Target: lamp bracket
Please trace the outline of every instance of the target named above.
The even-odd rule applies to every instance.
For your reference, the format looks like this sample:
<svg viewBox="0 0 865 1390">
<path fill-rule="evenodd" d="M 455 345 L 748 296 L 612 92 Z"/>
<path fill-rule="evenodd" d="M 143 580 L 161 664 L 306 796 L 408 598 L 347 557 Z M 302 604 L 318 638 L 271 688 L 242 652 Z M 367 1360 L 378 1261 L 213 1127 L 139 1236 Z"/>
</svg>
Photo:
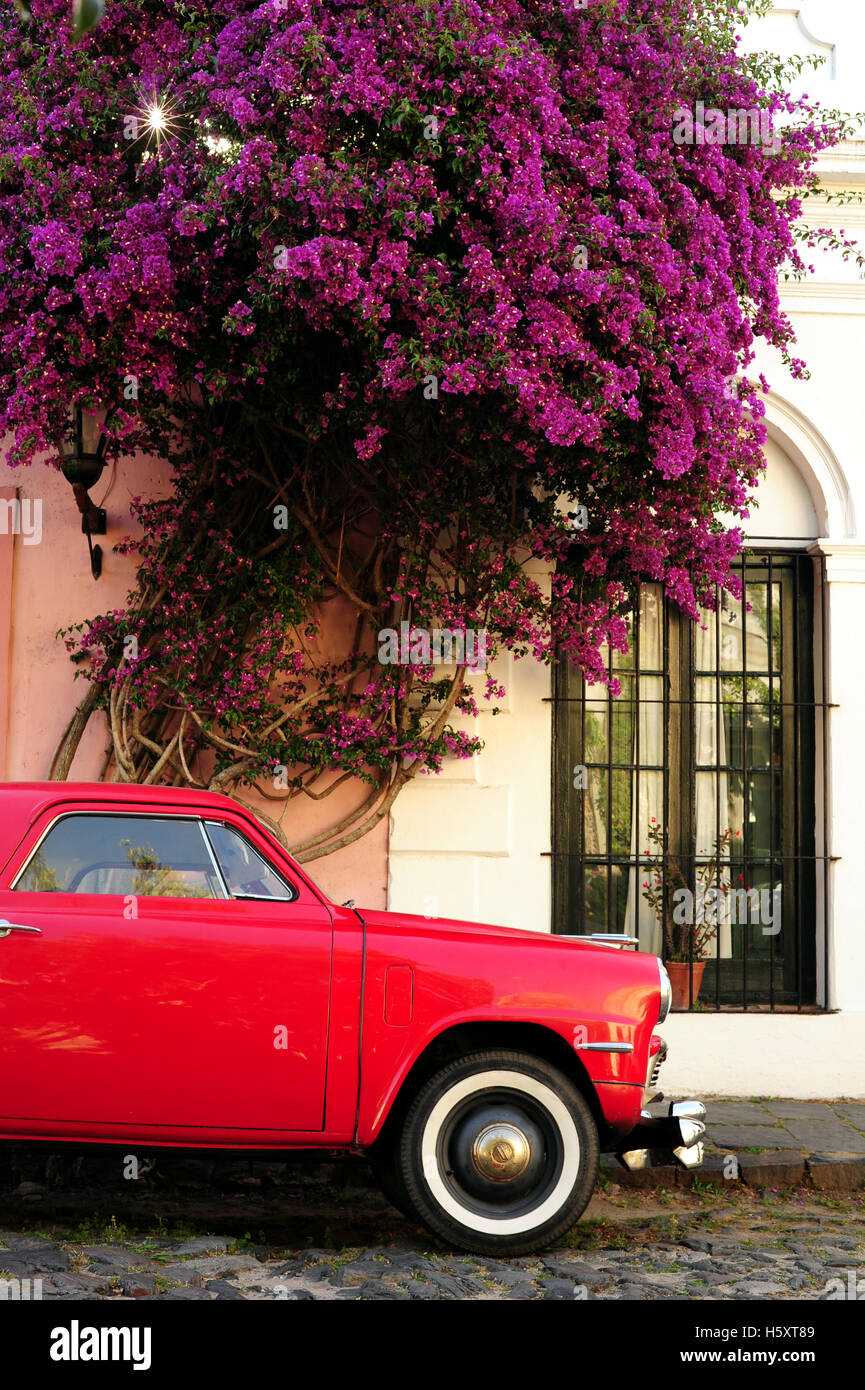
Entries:
<svg viewBox="0 0 865 1390">
<path fill-rule="evenodd" d="M 105 535 L 107 531 L 107 514 L 105 509 L 91 504 L 91 508 L 87 514 L 82 515 L 81 522 L 81 533 L 87 535 Z"/>
</svg>

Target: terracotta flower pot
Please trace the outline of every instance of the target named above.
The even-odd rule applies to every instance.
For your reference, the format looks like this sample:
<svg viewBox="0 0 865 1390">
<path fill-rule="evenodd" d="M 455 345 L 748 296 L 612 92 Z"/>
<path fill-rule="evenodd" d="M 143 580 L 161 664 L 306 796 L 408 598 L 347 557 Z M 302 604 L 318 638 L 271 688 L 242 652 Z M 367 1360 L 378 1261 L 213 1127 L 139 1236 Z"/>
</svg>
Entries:
<svg viewBox="0 0 865 1390">
<path fill-rule="evenodd" d="M 690 993 L 689 974 L 691 967 L 687 961 L 681 962 L 667 961 L 666 967 L 672 985 L 672 1009 L 688 1009 L 690 1002 Z M 693 999 L 697 1000 L 706 963 L 704 960 L 695 960 L 692 967 L 693 971 Z"/>
</svg>

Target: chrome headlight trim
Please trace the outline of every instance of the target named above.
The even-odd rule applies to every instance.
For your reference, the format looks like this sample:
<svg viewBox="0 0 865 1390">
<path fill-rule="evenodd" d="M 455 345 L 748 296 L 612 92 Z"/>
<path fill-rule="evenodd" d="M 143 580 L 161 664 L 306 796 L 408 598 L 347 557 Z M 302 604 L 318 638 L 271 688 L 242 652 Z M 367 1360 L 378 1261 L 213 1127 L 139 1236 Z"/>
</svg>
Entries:
<svg viewBox="0 0 865 1390">
<path fill-rule="evenodd" d="M 659 971 L 660 993 L 660 1009 L 657 1023 L 663 1023 L 669 1014 L 672 1003 L 672 988 L 670 979 L 660 955 L 657 959 Z"/>
</svg>

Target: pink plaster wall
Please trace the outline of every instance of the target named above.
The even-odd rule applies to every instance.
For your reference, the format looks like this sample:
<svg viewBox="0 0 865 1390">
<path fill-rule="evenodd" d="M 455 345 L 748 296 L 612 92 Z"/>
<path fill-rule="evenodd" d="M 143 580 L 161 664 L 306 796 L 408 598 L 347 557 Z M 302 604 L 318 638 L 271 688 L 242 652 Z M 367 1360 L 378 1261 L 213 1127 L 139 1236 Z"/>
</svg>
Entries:
<svg viewBox="0 0 865 1390">
<path fill-rule="evenodd" d="M 57 630 L 122 605 L 134 578 L 134 558 L 111 553 L 118 540 L 137 531 L 129 511 L 132 496 L 163 496 L 169 488 L 168 468 L 164 461 L 140 457 L 123 460 L 107 470 L 91 494 L 95 503 L 108 511 L 108 534 L 98 539 L 103 551 L 103 574 L 98 582 L 90 574 L 87 546 L 70 488 L 60 472 L 45 464 L 13 469 L 0 462 L 0 500 L 13 496 L 41 503 L 41 542 L 27 544 L 23 535 L 3 534 L 5 508 L 0 509 L 0 775 L 9 781 L 44 780 L 63 729 L 87 688 L 83 680 L 74 681 L 74 669 Z M 386 907 L 387 863 L 387 817 L 371 833 L 344 850 L 314 861 L 308 870 L 336 902 L 351 897 L 360 905 Z M 367 794 L 364 788 L 349 784 L 323 803 L 292 803 L 282 823 L 290 843 L 334 822 Z M 96 779 L 109 740 L 103 716 L 93 716 L 73 764 L 70 780 L 84 781 Z M 351 615 L 335 611 L 323 642 L 339 647 Z"/>
<path fill-rule="evenodd" d="M 8 673 L 11 651 L 11 603 L 5 596 L 11 596 L 15 537 L 12 527 L 6 526 L 0 529 L 0 778 L 5 776 L 9 719 L 9 681 L 1 677 L 4 670 Z M 0 486 L 0 504 L 3 516 L 8 515 L 5 504 L 18 500 L 18 488 Z"/>
</svg>

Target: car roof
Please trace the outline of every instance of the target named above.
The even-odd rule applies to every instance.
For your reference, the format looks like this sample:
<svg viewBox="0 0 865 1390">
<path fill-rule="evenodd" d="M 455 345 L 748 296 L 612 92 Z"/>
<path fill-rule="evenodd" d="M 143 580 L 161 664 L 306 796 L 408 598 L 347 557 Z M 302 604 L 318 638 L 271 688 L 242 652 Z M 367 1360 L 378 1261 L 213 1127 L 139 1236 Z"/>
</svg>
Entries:
<svg viewBox="0 0 865 1390">
<path fill-rule="evenodd" d="M 28 808 L 32 814 L 59 801 L 78 800 L 119 801 L 117 802 L 175 800 L 181 803 L 223 809 L 227 806 L 237 808 L 238 803 L 224 794 L 191 788 L 130 783 L 53 781 L 0 783 L 0 808 L 6 808 L 14 802 L 20 808 Z"/>
<path fill-rule="evenodd" d="M 91 801 L 104 807 L 113 804 L 128 807 L 135 804 L 157 806 L 171 803 L 201 810 L 224 811 L 228 808 L 255 816 L 229 797 L 219 793 L 180 787 L 123 783 L 50 782 L 0 782 L 0 853 L 4 861 L 20 841 L 30 825 L 45 811 L 70 802 L 85 803 Z"/>
<path fill-rule="evenodd" d="M 8 863 L 9 858 L 17 849 L 33 824 L 45 812 L 63 804 L 95 802 L 102 807 L 139 805 L 162 809 L 172 802 L 191 811 L 235 812 L 273 839 L 252 808 L 222 793 L 156 784 L 56 781 L 0 782 L 0 868 Z M 289 854 L 294 870 L 319 899 L 326 902 L 327 898 Z"/>
</svg>

